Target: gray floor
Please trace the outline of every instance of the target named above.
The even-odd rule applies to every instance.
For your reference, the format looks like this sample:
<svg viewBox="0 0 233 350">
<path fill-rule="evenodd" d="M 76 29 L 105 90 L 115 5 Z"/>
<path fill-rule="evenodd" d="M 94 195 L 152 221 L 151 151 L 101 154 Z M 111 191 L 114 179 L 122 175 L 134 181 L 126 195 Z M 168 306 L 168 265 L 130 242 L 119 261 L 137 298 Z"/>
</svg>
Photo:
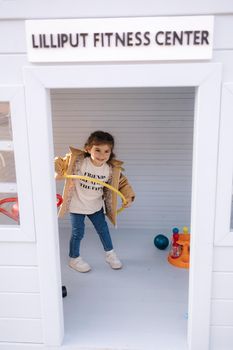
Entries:
<svg viewBox="0 0 233 350">
<path fill-rule="evenodd" d="M 69 238 L 69 230 L 60 229 L 60 239 L 62 278 L 62 284 L 67 286 L 68 296 L 63 299 L 65 330 L 64 346 L 77 346 L 77 348 L 93 349 L 144 350 L 186 350 L 187 329 L 188 277 L 188 271 L 176 268 L 167 263 L 168 250 L 162 251 L 154 247 L 153 240 L 155 233 L 150 230 L 136 230 L 111 229 L 115 249 L 125 266 L 122 270 L 113 270 L 105 263 L 103 250 L 97 236 L 93 230 L 88 228 L 82 246 L 82 255 L 93 268 L 89 273 L 83 274 L 74 271 L 67 266 Z"/>
</svg>

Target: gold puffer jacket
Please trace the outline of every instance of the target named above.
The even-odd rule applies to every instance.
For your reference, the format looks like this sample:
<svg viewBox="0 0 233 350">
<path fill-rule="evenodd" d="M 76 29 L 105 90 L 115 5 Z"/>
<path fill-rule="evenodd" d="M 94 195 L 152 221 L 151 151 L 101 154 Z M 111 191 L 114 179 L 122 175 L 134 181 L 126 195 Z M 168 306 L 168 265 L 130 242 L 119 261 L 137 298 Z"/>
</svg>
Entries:
<svg viewBox="0 0 233 350">
<path fill-rule="evenodd" d="M 58 180 L 65 180 L 65 184 L 63 190 L 63 202 L 60 208 L 58 214 L 60 218 L 69 210 L 69 206 L 75 186 L 73 179 L 66 179 L 63 174 L 71 175 L 75 175 L 75 169 L 79 168 L 85 156 L 85 152 L 81 150 L 70 147 L 70 153 L 66 154 L 65 158 L 57 157 L 55 159 L 55 170 L 56 174 L 55 178 Z M 110 169 L 110 178 L 108 183 L 112 186 L 120 191 L 129 202 L 134 200 L 135 196 L 134 192 L 126 177 L 121 173 L 122 167 L 123 162 L 115 159 L 108 162 Z M 104 188 L 104 197 L 106 212 L 107 216 L 114 226 L 116 225 L 117 207 L 117 193 L 116 193 L 105 187 Z"/>
</svg>

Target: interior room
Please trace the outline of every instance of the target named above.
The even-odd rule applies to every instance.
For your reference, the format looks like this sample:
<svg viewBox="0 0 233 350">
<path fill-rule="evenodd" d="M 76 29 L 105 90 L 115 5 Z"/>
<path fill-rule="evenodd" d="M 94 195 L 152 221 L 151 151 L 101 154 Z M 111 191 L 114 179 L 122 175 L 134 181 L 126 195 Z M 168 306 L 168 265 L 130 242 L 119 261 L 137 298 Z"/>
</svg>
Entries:
<svg viewBox="0 0 233 350">
<path fill-rule="evenodd" d="M 69 215 L 59 220 L 59 226 L 62 284 L 66 286 L 68 294 L 63 300 L 65 331 L 64 344 L 98 348 L 109 347 L 124 349 L 153 349 L 157 348 L 170 349 L 176 347 L 185 348 L 187 339 L 189 270 L 171 265 L 167 260 L 172 243 L 165 249 L 158 249 L 154 243 L 154 238 L 159 234 L 165 235 L 171 243 L 173 227 L 177 227 L 181 233 L 185 225 L 190 231 L 192 172 L 193 133 L 195 89 L 191 87 L 138 88 L 51 89 L 51 99 L 54 151 L 55 156 L 63 156 L 69 152 L 69 146 L 82 149 L 89 134 L 96 130 L 107 131 L 115 137 L 115 157 L 123 161 L 124 172 L 137 195 L 132 206 L 118 215 L 116 228 L 109 224 L 114 247 L 123 263 L 123 269 L 114 271 L 105 262 L 104 252 L 96 233 L 88 219 L 86 221 L 86 232 L 81 246 L 82 256 L 92 265 L 92 270 L 84 275 L 68 268 L 68 249 L 71 230 Z M 63 181 L 58 181 L 57 186 L 57 193 L 62 194 Z"/>
</svg>

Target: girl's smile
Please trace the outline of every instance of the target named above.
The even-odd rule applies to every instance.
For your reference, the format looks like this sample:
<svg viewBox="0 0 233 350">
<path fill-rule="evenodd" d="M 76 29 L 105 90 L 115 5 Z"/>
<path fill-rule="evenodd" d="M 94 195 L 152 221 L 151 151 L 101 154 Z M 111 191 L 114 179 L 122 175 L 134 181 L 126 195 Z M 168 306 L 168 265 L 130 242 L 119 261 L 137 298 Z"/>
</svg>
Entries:
<svg viewBox="0 0 233 350">
<path fill-rule="evenodd" d="M 111 153 L 111 147 L 107 144 L 102 144 L 100 145 L 94 145 L 90 148 L 88 150 L 89 155 L 90 153 L 92 163 L 96 166 L 101 166 L 109 160 Z"/>
</svg>

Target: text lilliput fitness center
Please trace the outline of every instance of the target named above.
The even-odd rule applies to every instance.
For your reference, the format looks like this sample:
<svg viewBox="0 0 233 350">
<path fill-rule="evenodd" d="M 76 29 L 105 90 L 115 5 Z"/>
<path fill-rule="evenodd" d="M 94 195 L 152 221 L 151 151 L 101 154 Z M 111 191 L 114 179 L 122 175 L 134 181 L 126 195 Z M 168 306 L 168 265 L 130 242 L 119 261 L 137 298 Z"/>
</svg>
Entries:
<svg viewBox="0 0 233 350">
<path fill-rule="evenodd" d="M 96 48 L 131 47 L 164 46 L 193 46 L 198 45 L 209 46 L 209 31 L 205 30 L 193 30 L 171 31 L 164 31 L 160 30 L 153 33 L 149 31 L 141 32 L 142 31 L 132 32 L 105 32 L 83 33 L 68 33 L 32 34 L 32 46 L 34 49 L 47 48 L 64 48 L 68 47 L 73 48 L 81 48 L 92 47 Z"/>
</svg>

